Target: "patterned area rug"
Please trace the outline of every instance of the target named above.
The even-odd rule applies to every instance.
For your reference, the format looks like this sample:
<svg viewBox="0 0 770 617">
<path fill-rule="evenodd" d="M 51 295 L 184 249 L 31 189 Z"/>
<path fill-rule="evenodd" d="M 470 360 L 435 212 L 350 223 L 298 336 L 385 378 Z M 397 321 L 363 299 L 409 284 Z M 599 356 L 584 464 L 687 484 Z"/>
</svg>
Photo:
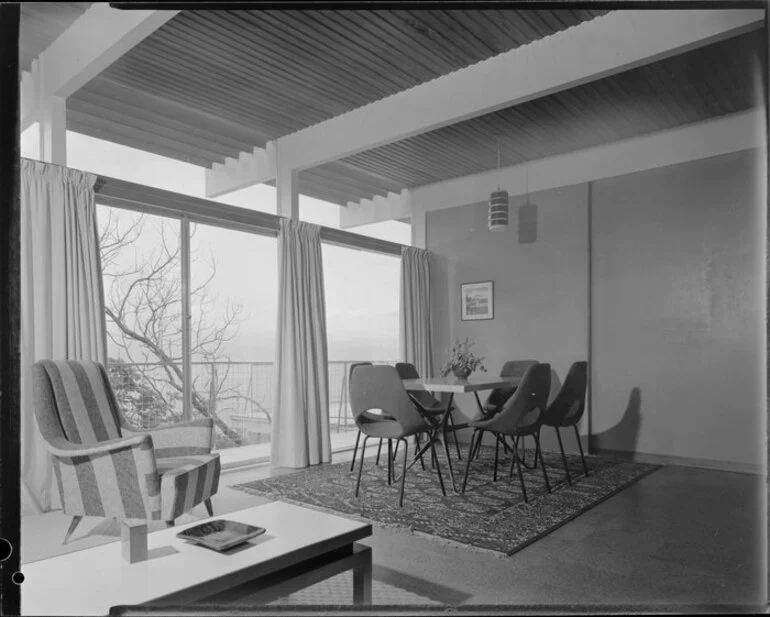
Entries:
<svg viewBox="0 0 770 617">
<path fill-rule="evenodd" d="M 497 481 L 493 482 L 494 447 L 483 447 L 479 458 L 472 462 L 465 494 L 451 494 L 445 459 L 440 458 L 447 495 L 442 496 L 436 470 L 432 469 L 427 456 L 425 471 L 418 462 L 407 473 L 403 508 L 398 507 L 399 483 L 388 485 L 386 465 L 375 466 L 373 458 L 365 461 L 358 499 L 354 495 L 359 459 L 354 472 L 349 472 L 350 462 L 322 465 L 298 472 L 233 486 L 248 493 L 285 501 L 385 526 L 401 527 L 418 534 L 497 553 L 501 556 L 511 555 L 660 467 L 601 456 L 586 456 L 590 476 L 584 476 L 580 455 L 567 455 L 573 485 L 568 485 L 559 453 L 545 452 L 544 456 L 552 492 L 547 492 L 541 469 L 522 469 L 529 502 L 524 502 L 516 470 L 509 477 L 510 457 L 501 455 Z M 465 455 L 463 461 L 451 460 L 459 490 L 465 470 Z M 532 448 L 525 454 L 531 464 Z"/>
</svg>

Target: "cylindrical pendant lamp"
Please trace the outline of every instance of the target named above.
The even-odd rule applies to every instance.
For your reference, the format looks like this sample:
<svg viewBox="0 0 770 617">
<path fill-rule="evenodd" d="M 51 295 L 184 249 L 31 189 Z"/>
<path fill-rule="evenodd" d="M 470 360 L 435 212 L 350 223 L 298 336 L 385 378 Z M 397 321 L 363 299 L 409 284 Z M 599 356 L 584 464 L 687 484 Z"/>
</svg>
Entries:
<svg viewBox="0 0 770 617">
<path fill-rule="evenodd" d="M 499 189 L 491 193 L 489 202 L 488 221 L 488 226 L 490 230 L 497 230 L 504 229 L 508 226 L 509 204 L 509 192 Z"/>
</svg>

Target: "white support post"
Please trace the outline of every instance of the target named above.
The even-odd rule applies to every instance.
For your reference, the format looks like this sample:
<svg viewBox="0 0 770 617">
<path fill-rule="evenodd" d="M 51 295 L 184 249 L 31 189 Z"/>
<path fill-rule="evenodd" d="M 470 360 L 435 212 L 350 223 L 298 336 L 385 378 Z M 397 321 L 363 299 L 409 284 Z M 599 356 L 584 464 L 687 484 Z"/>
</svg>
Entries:
<svg viewBox="0 0 770 617">
<path fill-rule="evenodd" d="M 52 96 L 40 107 L 39 122 L 39 155 L 41 160 L 47 162 L 65 166 L 66 162 L 66 98 Z"/>
<path fill-rule="evenodd" d="M 276 181 L 277 215 L 295 220 L 299 220 L 298 187 L 298 173 L 296 169 L 286 168 L 279 165 L 277 168 Z"/>
<path fill-rule="evenodd" d="M 412 204 L 411 225 L 411 243 L 413 247 L 427 249 L 427 234 L 426 213 L 424 209 L 417 204 Z"/>
</svg>

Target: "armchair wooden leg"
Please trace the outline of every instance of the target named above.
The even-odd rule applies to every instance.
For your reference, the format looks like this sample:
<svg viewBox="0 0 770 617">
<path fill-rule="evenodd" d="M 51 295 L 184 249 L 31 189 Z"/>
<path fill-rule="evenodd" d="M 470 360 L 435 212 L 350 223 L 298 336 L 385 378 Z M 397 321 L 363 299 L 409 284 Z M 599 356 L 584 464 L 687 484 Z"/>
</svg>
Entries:
<svg viewBox="0 0 770 617">
<path fill-rule="evenodd" d="M 84 517 L 76 515 L 73 518 L 65 534 L 64 540 L 63 540 L 62 544 L 66 544 L 68 541 L 71 535 Z"/>
<path fill-rule="evenodd" d="M 573 425 L 575 432 L 577 441 L 579 448 L 584 469 L 586 477 L 590 475 L 589 474 L 584 455 L 577 425 Z"/>
<path fill-rule="evenodd" d="M 474 441 L 479 435 L 479 429 L 474 429 L 470 442 L 466 464 L 466 468 L 461 492 L 465 493 L 469 471 L 470 464 L 472 459 L 472 455 L 474 447 Z"/>
<path fill-rule="evenodd" d="M 558 427 L 554 427 L 556 432 L 559 445 L 568 483 L 571 486 L 571 476 L 569 471 L 568 464 L 565 453 L 563 447 L 562 441 Z"/>
<path fill-rule="evenodd" d="M 361 435 L 361 431 L 359 430 L 357 434 L 356 441 L 355 440 L 354 450 L 351 462 L 350 471 L 352 472 L 354 471 L 356 456 L 358 448 Z"/>
<path fill-rule="evenodd" d="M 365 449 L 366 443 L 369 437 L 365 436 L 361 446 L 361 459 L 359 467 L 355 492 L 355 496 L 358 497 L 362 471 L 365 453 Z"/>
<path fill-rule="evenodd" d="M 209 499 L 204 500 L 204 504 L 208 513 L 209 516 L 212 517 L 214 516 L 213 506 L 212 505 L 210 497 Z"/>
</svg>

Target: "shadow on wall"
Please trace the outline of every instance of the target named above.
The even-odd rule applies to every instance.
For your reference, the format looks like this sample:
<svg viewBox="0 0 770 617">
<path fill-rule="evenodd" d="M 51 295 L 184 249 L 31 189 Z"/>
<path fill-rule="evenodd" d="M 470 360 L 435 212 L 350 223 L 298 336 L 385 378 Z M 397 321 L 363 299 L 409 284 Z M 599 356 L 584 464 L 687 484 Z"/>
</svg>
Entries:
<svg viewBox="0 0 770 617">
<path fill-rule="evenodd" d="M 639 387 L 634 387 L 631 391 L 626 409 L 620 421 L 613 427 L 600 433 L 592 434 L 590 442 L 591 450 L 601 449 L 631 452 L 636 452 L 641 420 L 640 410 L 641 406 L 641 393 Z"/>
</svg>

